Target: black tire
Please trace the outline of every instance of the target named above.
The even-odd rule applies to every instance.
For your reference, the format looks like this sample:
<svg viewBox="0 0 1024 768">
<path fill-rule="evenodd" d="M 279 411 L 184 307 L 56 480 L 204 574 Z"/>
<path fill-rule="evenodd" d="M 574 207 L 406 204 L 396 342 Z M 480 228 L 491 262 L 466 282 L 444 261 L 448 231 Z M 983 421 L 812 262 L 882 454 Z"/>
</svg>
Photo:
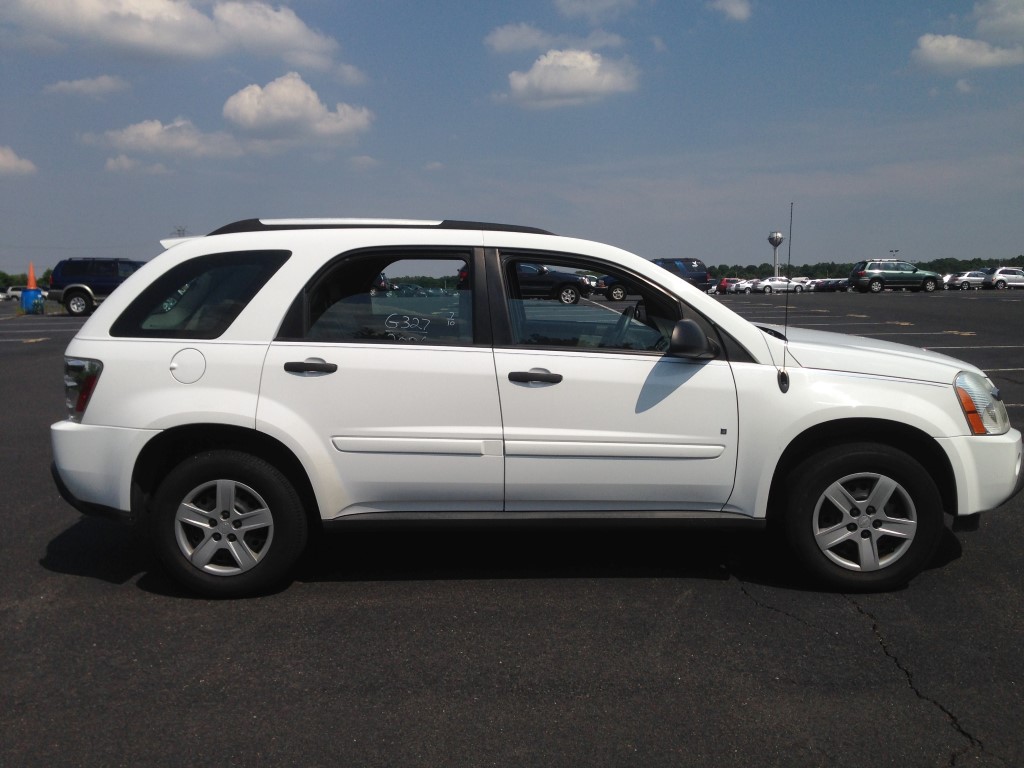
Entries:
<svg viewBox="0 0 1024 768">
<path fill-rule="evenodd" d="M 625 288 L 619 285 L 614 285 L 608 291 L 608 299 L 616 301 L 621 301 L 625 299 L 627 294 Z"/>
<path fill-rule="evenodd" d="M 841 591 L 868 591 L 894 589 L 905 584 L 928 564 L 936 549 L 944 525 L 942 501 L 935 483 L 923 467 L 908 454 L 884 444 L 861 443 L 835 446 L 807 458 L 788 478 L 789 491 L 784 523 L 788 539 L 798 559 L 817 581 Z"/>
<path fill-rule="evenodd" d="M 76 317 L 84 316 L 90 313 L 94 309 L 92 298 L 86 293 L 82 291 L 73 291 L 63 297 L 63 301 L 65 308 L 69 315 Z"/>
<path fill-rule="evenodd" d="M 970 290 L 971 287 L 969 282 L 962 282 L 959 286 L 960 290 Z"/>
<path fill-rule="evenodd" d="M 571 285 L 564 285 L 559 288 L 557 296 L 560 303 L 567 304 L 577 304 L 580 299 L 580 293 L 579 289 Z"/>
<path fill-rule="evenodd" d="M 937 284 L 936 279 L 928 278 L 923 281 L 922 286 L 922 290 L 928 293 L 936 291 Z"/>
<path fill-rule="evenodd" d="M 214 450 L 192 456 L 173 469 L 161 483 L 154 497 L 151 526 L 156 551 L 172 576 L 188 589 L 209 597 L 238 597 L 259 594 L 282 583 L 302 553 L 308 536 L 308 523 L 297 493 L 283 473 L 262 459 L 245 453 L 228 450 Z"/>
<path fill-rule="evenodd" d="M 884 289 L 884 285 L 881 280 L 875 279 L 869 282 L 868 290 L 872 293 L 881 293 Z"/>
<path fill-rule="evenodd" d="M 752 291 L 753 290 L 749 287 L 745 287 L 743 290 L 743 293 L 749 295 Z"/>
<path fill-rule="evenodd" d="M 802 285 L 798 284 L 794 287 L 794 292 L 799 293 L 800 293 L 804 290 Z"/>
<path fill-rule="evenodd" d="M 763 291 L 766 294 L 770 294 L 773 292 L 771 287 L 766 285 Z"/>
<path fill-rule="evenodd" d="M 1006 289 L 1007 285 L 1006 281 L 1002 280 L 1000 280 L 995 283 L 995 288 L 1001 290 Z"/>
</svg>

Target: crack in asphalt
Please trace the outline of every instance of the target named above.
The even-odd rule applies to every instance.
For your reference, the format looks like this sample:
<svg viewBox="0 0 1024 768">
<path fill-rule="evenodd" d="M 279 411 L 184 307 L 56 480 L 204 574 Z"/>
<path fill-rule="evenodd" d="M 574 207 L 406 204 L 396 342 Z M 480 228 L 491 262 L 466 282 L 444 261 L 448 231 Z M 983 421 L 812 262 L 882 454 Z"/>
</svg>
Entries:
<svg viewBox="0 0 1024 768">
<path fill-rule="evenodd" d="M 976 748 L 990 757 L 999 758 L 987 752 L 984 743 L 965 728 L 953 711 L 936 699 L 926 695 L 917 686 L 911 671 L 890 648 L 881 630 L 880 624 L 877 618 L 850 595 L 842 596 L 863 616 L 871 621 L 871 629 L 883 652 L 903 674 L 907 682 L 908 686 L 919 699 L 935 707 L 944 714 L 956 732 L 969 743 L 962 750 L 954 750 L 950 756 L 949 766 L 957 766 L 958 758 L 966 754 L 972 749 Z"/>
<path fill-rule="evenodd" d="M 947 765 L 951 767 L 957 766 L 959 759 L 975 749 L 1007 766 L 1005 761 L 988 751 L 982 741 L 967 730 L 953 711 L 935 698 L 928 696 L 917 687 L 911 670 L 889 646 L 883 633 L 878 619 L 851 596 L 844 593 L 843 598 L 856 609 L 859 614 L 870 620 L 872 632 L 884 654 L 903 675 L 910 689 L 918 699 L 929 704 L 939 710 L 946 718 L 958 735 L 967 742 L 963 749 L 953 751 L 950 755 Z M 825 628 L 815 625 L 796 615 L 776 607 L 760 599 L 753 594 L 742 579 L 737 577 L 741 593 L 757 607 L 773 612 L 795 621 L 812 630 L 828 633 Z"/>
</svg>

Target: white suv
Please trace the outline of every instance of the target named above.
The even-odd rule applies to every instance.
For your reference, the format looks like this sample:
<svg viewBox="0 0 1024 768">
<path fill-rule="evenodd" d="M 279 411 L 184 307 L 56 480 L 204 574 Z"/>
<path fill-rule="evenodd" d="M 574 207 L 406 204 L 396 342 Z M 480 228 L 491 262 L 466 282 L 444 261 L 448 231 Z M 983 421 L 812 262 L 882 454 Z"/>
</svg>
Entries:
<svg viewBox="0 0 1024 768">
<path fill-rule="evenodd" d="M 609 246 L 527 228 L 445 221 L 247 220 L 205 236 L 178 242 L 133 274 L 86 322 L 65 352 L 68 418 L 52 426 L 54 476 L 63 496 L 81 512 L 114 515 L 146 528 L 169 571 L 187 587 L 211 595 L 249 595 L 283 582 L 313 532 L 367 520 L 673 519 L 744 528 L 777 524 L 818 585 L 842 589 L 887 589 L 904 583 L 929 562 L 948 514 L 966 528 L 1021 489 L 1021 439 L 988 377 L 972 365 L 919 349 L 829 333 L 756 327 L 682 279 L 640 257 Z M 520 264 L 539 264 L 562 273 L 609 275 L 636 290 L 628 302 L 536 298 L 520 284 Z M 418 291 L 374 291 L 383 271 L 397 284 L 415 284 Z M 759 415 L 767 410 L 777 415 L 769 429 Z"/>
</svg>

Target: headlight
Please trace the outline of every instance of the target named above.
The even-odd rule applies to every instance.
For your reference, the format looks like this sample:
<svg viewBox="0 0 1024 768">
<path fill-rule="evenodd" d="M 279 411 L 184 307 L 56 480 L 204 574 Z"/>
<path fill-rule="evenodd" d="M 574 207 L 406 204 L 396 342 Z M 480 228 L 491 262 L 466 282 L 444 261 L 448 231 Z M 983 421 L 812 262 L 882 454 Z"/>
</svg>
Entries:
<svg viewBox="0 0 1024 768">
<path fill-rule="evenodd" d="M 999 392 L 987 378 L 972 372 L 959 372 L 954 381 L 954 387 L 961 406 L 972 433 L 976 435 L 995 434 L 1004 434 L 1009 430 L 1010 426 L 1006 409 L 1000 398 Z"/>
</svg>

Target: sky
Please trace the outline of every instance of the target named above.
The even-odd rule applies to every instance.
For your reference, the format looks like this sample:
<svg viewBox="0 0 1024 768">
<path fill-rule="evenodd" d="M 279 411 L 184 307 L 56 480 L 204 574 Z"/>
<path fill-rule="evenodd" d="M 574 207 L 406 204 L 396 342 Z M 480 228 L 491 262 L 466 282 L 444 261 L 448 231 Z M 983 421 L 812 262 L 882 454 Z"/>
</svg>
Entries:
<svg viewBox="0 0 1024 768">
<path fill-rule="evenodd" d="M 607 242 L 649 258 L 688 256 L 714 265 L 771 263 L 770 231 L 784 233 L 779 259 L 799 264 L 898 256 L 918 263 L 940 258 L 1009 258 L 1024 253 L 1024 0 L 823 2 L 819 0 L 292 0 L 280 4 L 237 0 L 0 0 L 0 272 L 38 272 L 64 258 L 113 255 L 146 260 L 162 251 L 158 241 L 179 232 L 200 236 L 234 220 L 258 217 L 379 217 L 476 220 L 540 227 L 559 234 Z"/>
</svg>

